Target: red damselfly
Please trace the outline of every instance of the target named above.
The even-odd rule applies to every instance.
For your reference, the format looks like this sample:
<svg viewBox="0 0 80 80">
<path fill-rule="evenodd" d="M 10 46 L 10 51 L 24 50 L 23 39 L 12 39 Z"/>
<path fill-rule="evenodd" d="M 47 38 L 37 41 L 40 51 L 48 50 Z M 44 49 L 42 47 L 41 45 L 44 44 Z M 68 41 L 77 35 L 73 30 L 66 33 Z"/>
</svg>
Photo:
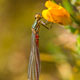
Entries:
<svg viewBox="0 0 80 80">
<path fill-rule="evenodd" d="M 35 17 L 35 21 L 33 25 L 32 26 L 32 36 L 31 49 L 29 62 L 28 73 L 28 80 L 39 80 L 40 68 L 40 59 L 39 46 L 39 33 L 40 25 L 42 25 L 46 28 L 49 29 L 51 28 L 46 27 L 46 22 L 45 24 L 42 20 L 41 21 L 42 17 L 40 14 L 36 14 Z"/>
</svg>

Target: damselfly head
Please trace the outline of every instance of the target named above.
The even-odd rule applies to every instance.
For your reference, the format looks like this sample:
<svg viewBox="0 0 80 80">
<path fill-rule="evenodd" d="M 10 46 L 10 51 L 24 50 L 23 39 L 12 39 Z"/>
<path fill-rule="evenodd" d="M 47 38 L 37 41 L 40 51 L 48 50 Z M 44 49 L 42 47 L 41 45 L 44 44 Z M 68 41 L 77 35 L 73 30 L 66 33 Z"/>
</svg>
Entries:
<svg viewBox="0 0 80 80">
<path fill-rule="evenodd" d="M 35 15 L 35 19 L 40 20 L 42 17 L 40 13 L 38 13 Z"/>
</svg>

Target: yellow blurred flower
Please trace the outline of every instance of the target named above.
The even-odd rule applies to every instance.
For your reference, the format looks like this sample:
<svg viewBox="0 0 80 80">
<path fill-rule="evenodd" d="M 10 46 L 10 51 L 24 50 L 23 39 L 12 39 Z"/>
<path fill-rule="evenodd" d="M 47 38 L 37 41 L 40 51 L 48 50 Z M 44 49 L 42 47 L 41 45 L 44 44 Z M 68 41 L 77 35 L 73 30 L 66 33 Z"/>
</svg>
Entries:
<svg viewBox="0 0 80 80">
<path fill-rule="evenodd" d="M 80 66 L 80 60 L 77 60 L 76 62 L 77 66 Z"/>
<path fill-rule="evenodd" d="M 42 11 L 42 15 L 45 20 L 46 18 L 46 20 L 54 23 L 58 23 L 61 24 L 66 25 L 71 23 L 70 15 L 64 8 L 59 5 L 58 5 L 55 3 L 51 1 L 46 1 L 45 6 L 45 7 L 49 8 L 47 9 Z"/>
<path fill-rule="evenodd" d="M 77 67 L 73 67 L 73 69 L 71 69 L 75 72 L 78 72 L 78 68 Z"/>
</svg>

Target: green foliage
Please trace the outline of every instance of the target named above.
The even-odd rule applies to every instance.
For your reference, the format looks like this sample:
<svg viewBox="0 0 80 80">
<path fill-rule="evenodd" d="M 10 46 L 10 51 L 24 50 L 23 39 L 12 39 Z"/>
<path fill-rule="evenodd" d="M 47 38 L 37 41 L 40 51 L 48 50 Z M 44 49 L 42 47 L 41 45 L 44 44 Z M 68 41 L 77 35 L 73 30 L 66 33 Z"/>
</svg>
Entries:
<svg viewBox="0 0 80 80">
<path fill-rule="evenodd" d="M 80 3 L 80 0 L 77 0 L 75 1 Z"/>
<path fill-rule="evenodd" d="M 77 44 L 76 49 L 77 47 L 77 51 L 80 55 L 80 33 L 77 38 Z"/>
<path fill-rule="evenodd" d="M 69 29 L 71 31 L 69 32 L 75 33 L 77 29 L 71 26 L 72 25 L 69 25 L 65 26 L 65 29 Z"/>
<path fill-rule="evenodd" d="M 74 0 L 76 1 L 73 0 L 62 0 L 62 5 L 63 3 L 64 9 L 65 7 L 70 14 L 73 20 L 73 24 L 75 22 L 78 26 L 74 26 L 76 27 L 74 29 L 73 25 L 71 25 L 65 26 L 65 29 L 69 29 L 71 33 L 75 34 L 77 30 L 78 31 L 80 32 L 78 28 L 79 27 L 80 23 L 80 14 L 78 10 L 77 11 L 77 6 L 80 6 L 80 0 Z M 80 54 L 80 33 L 77 33 L 76 47 L 76 52 Z M 73 4 L 71 4 L 71 1 L 72 1 Z M 75 6 L 75 4 L 76 4 L 76 5 Z"/>
<path fill-rule="evenodd" d="M 74 11 L 72 6 L 70 2 L 68 1 L 70 0 L 62 0 L 62 5 L 63 3 L 64 9 L 65 7 L 67 11 L 72 15 L 74 15 Z"/>
<path fill-rule="evenodd" d="M 50 1 L 54 2 L 56 1 L 52 0 Z"/>
<path fill-rule="evenodd" d="M 80 19 L 76 16 L 80 16 L 80 13 L 79 15 L 76 7 L 77 6 L 74 6 L 72 5 L 70 0 L 62 0 L 62 4 L 67 11 L 68 11 L 75 22 L 80 25 Z"/>
</svg>

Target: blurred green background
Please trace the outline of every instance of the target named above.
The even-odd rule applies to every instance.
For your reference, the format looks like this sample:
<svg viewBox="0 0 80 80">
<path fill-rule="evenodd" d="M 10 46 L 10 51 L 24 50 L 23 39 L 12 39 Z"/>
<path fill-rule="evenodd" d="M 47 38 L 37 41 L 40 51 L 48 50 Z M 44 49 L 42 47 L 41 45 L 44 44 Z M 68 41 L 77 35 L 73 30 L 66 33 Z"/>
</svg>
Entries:
<svg viewBox="0 0 80 80">
<path fill-rule="evenodd" d="M 36 13 L 41 13 L 42 10 L 45 9 L 44 4 L 46 0 L 0 0 L 0 80 L 27 80 L 27 73 L 29 57 L 30 53 L 31 37 L 31 31 L 32 23 L 33 25 L 35 19 L 34 17 Z M 69 12 L 72 16 L 73 20 L 72 18 L 73 23 L 71 25 L 67 26 L 62 26 L 57 24 L 53 24 L 53 28 L 50 30 L 49 31 L 45 29 L 45 28 L 41 26 L 40 31 L 40 43 L 39 48 L 40 46 L 41 63 L 41 67 L 40 80 L 80 80 L 80 55 L 78 54 L 80 50 L 80 38 L 79 36 L 77 40 L 77 36 L 79 35 L 78 31 L 76 31 L 80 29 L 75 27 L 80 27 L 80 1 L 78 0 L 55 0 L 57 4 L 58 3 L 61 3 Z M 78 41 L 78 51 L 76 51 L 76 47 Z M 77 33 L 78 34 L 74 34 L 72 31 L 75 29 L 75 33 Z M 76 16 L 77 14 L 78 16 L 78 20 Z M 67 2 L 71 2 L 71 5 L 69 3 Z M 72 14 L 76 13 L 76 15 L 74 15 Z M 63 5 L 66 4 L 65 6 Z M 67 6 L 68 5 L 69 5 L 71 6 Z M 74 7 L 73 9 L 71 8 Z M 73 27 L 68 27 L 71 26 Z M 74 8 L 74 12 L 73 10 Z"/>
</svg>

